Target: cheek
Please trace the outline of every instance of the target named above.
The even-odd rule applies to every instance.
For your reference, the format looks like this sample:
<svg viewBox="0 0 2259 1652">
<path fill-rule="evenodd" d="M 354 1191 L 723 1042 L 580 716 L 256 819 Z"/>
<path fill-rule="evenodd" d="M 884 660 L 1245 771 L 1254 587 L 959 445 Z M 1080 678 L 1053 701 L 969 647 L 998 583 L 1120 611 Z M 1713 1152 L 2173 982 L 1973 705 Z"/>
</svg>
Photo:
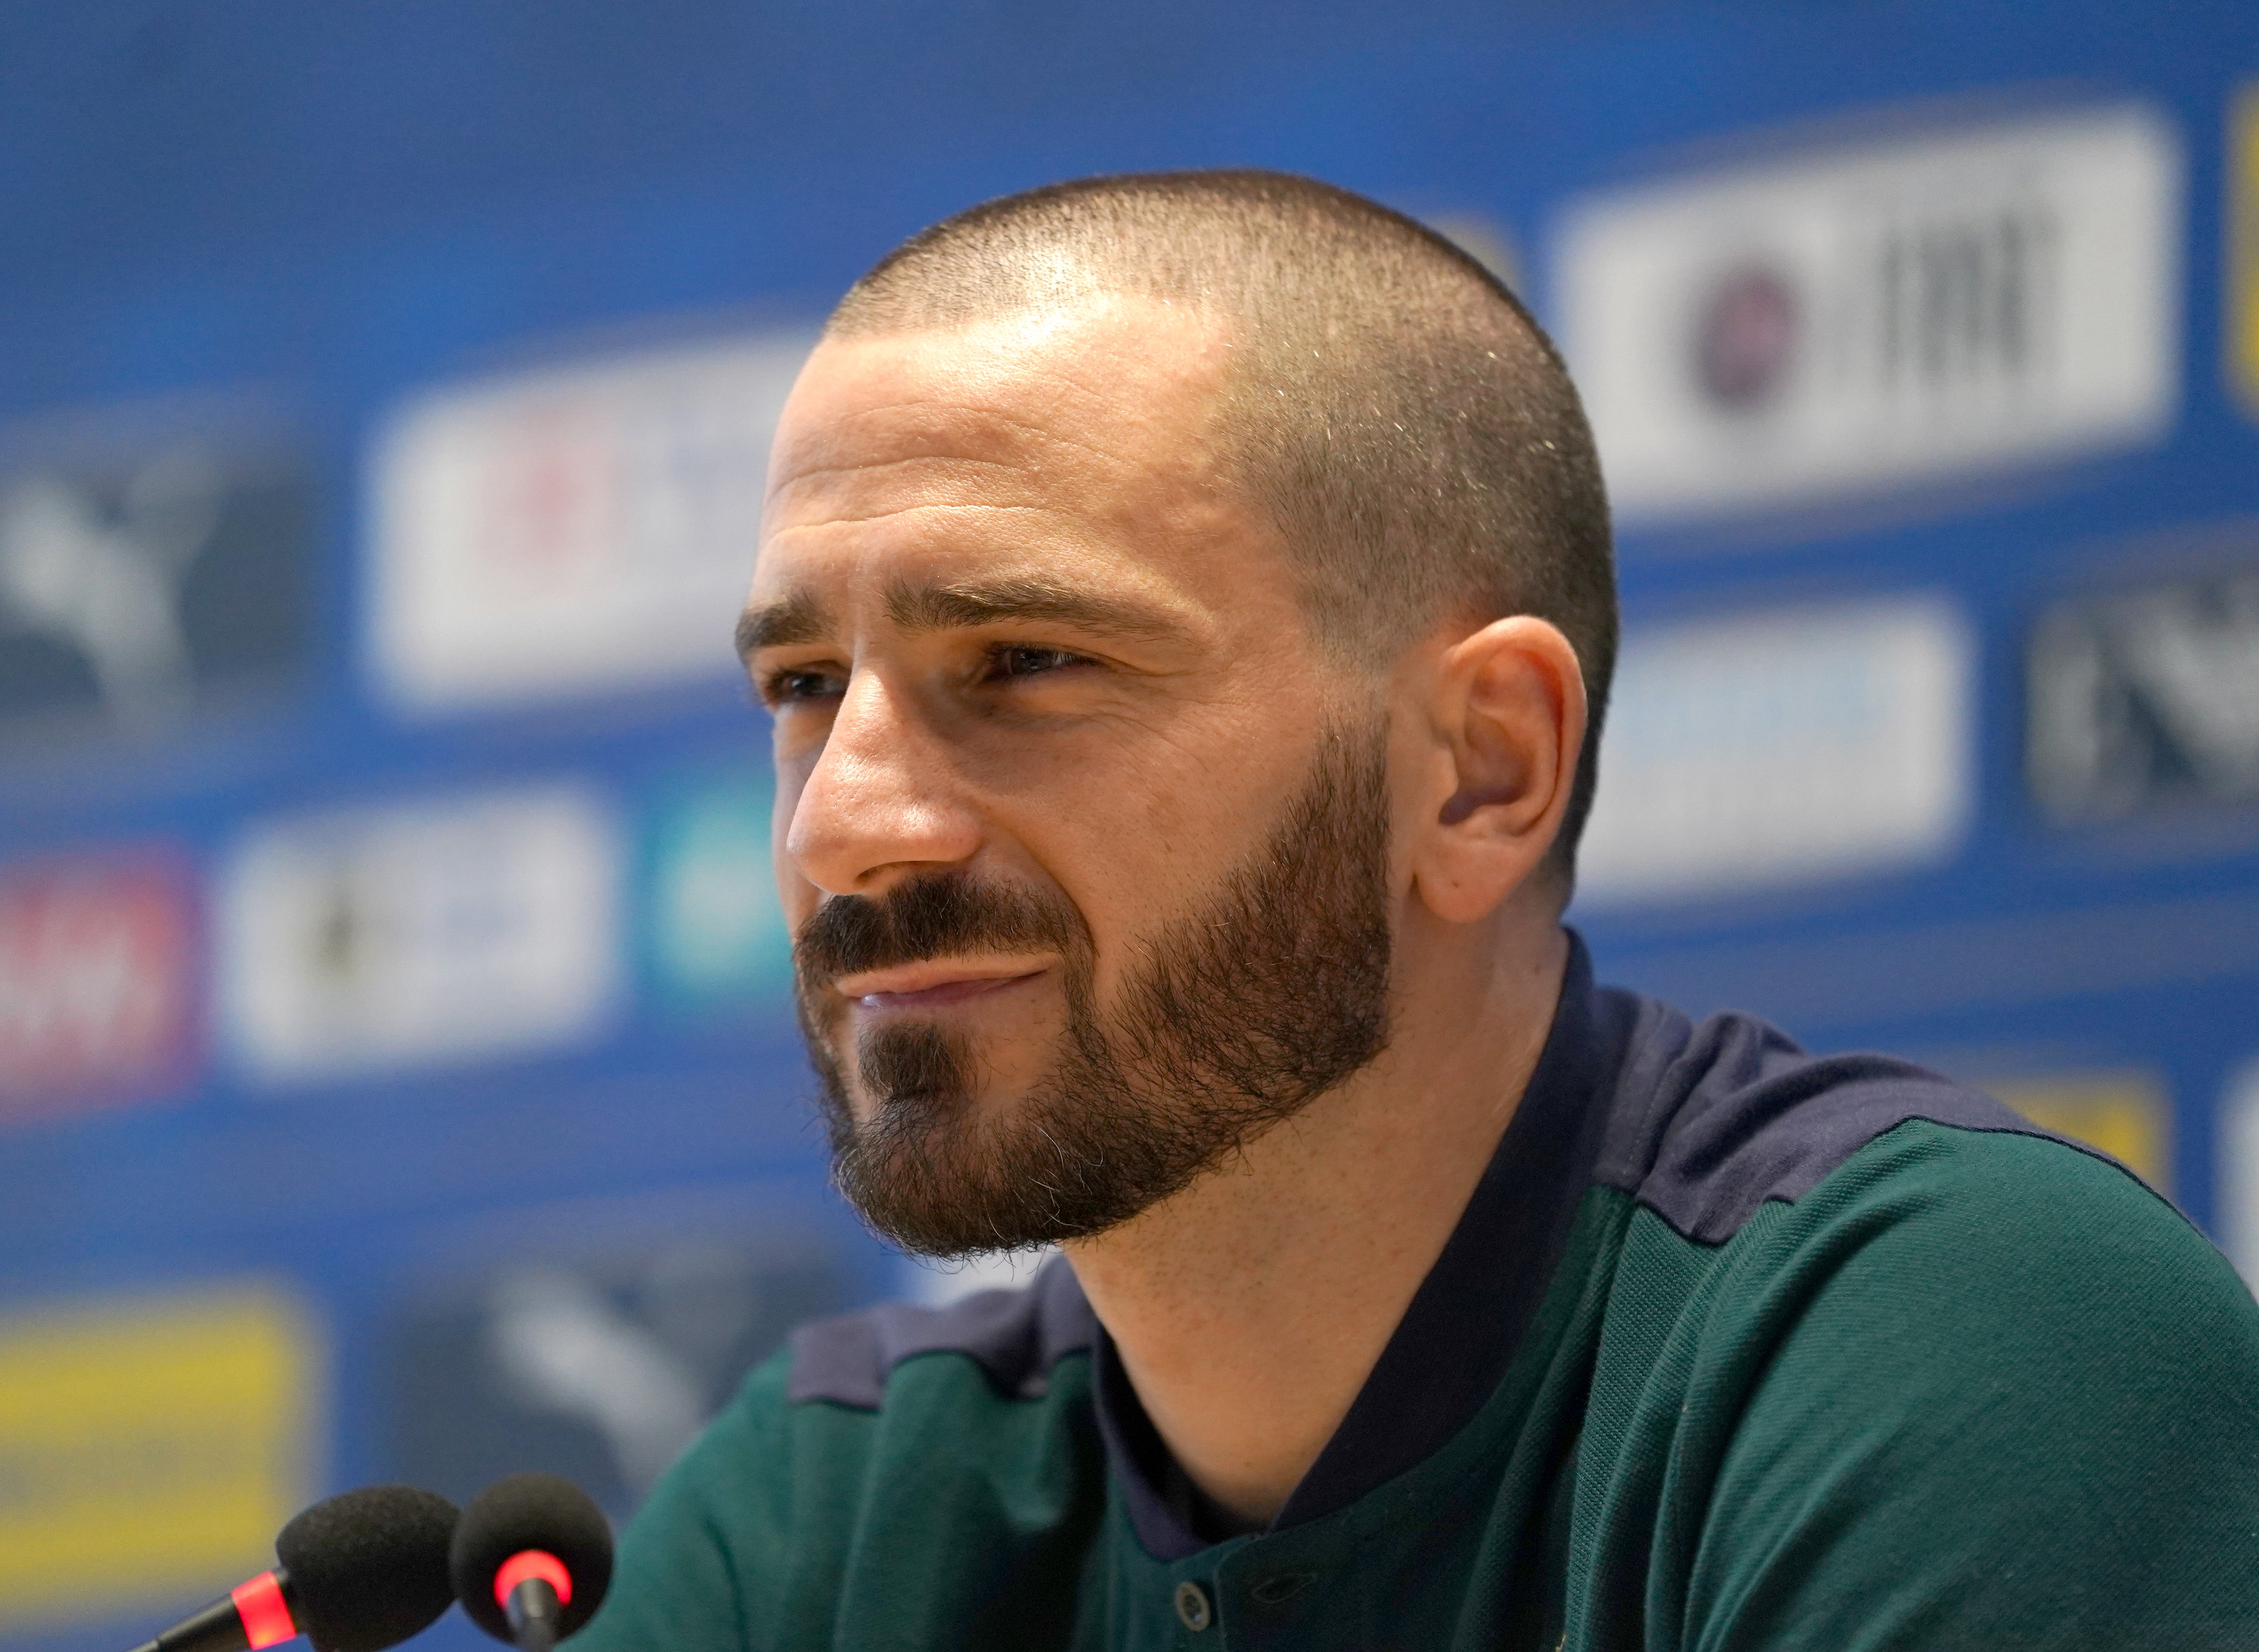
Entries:
<svg viewBox="0 0 2259 1652">
<path fill-rule="evenodd" d="M 1080 908 L 1095 943 L 1099 992 L 1105 998 L 1143 956 L 1144 943 L 1212 898 L 1226 876 L 1250 860 L 1277 827 L 1279 811 L 1303 778 L 1293 764 L 1243 748 L 1234 761 L 1204 763 L 1151 759 L 1119 764 L 1089 797 L 1061 803 L 1047 832 L 1046 868 Z"/>
<path fill-rule="evenodd" d="M 1430 842 L 1441 815 L 1457 792 L 1457 773 L 1448 755 L 1421 737 L 1419 719 L 1398 718 L 1390 737 L 1387 756 L 1389 791 L 1389 874 L 1391 889 L 1403 889 L 1413 879 L 1415 861 L 1422 847 Z"/>
</svg>

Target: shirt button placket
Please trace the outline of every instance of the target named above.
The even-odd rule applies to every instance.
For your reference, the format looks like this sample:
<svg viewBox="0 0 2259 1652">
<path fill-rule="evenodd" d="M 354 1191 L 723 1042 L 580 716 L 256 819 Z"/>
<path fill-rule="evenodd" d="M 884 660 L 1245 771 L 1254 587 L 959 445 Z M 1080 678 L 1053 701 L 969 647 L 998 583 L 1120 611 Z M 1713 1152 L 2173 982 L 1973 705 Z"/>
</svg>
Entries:
<svg viewBox="0 0 2259 1652">
<path fill-rule="evenodd" d="M 1173 1595 L 1173 1604 L 1179 1620 L 1187 1630 L 1197 1634 L 1206 1631 L 1214 1621 L 1214 1612 L 1208 1594 L 1197 1581 L 1186 1580 L 1177 1584 Z"/>
</svg>

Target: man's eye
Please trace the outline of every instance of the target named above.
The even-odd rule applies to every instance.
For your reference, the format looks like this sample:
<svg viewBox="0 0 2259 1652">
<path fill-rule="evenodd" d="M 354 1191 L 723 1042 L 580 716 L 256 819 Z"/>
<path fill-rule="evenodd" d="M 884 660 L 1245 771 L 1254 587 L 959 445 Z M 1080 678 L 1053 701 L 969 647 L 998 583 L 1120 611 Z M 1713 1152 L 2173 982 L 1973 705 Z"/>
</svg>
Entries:
<svg viewBox="0 0 2259 1652">
<path fill-rule="evenodd" d="M 836 673 L 815 668 L 786 669 L 771 673 L 763 682 L 763 696 L 773 707 L 837 695 L 841 691 L 841 682 Z"/>
<path fill-rule="evenodd" d="M 1026 645 L 1008 645 L 990 652 L 988 675 L 991 680 L 1025 678 L 1088 663 L 1086 657 L 1064 650 Z"/>
</svg>

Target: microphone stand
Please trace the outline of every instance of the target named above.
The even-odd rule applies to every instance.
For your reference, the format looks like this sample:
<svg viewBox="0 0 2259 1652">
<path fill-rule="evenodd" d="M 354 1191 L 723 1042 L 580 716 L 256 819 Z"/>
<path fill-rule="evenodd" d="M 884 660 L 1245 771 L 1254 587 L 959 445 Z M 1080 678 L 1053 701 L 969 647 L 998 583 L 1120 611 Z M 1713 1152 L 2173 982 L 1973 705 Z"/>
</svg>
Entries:
<svg viewBox="0 0 2259 1652">
<path fill-rule="evenodd" d="M 224 1596 L 182 1623 L 135 1648 L 133 1652 L 239 1652 L 248 1645 L 234 1601 Z"/>
<path fill-rule="evenodd" d="M 545 1577 L 529 1577 L 519 1582 L 508 1597 L 505 1612 L 518 1652 L 552 1652 L 557 1643 L 560 1602 L 555 1589 Z"/>
<path fill-rule="evenodd" d="M 278 1565 L 135 1648 L 135 1652 L 242 1652 L 269 1647 L 296 1635 L 300 1630 L 291 1613 L 287 1569 Z"/>
</svg>

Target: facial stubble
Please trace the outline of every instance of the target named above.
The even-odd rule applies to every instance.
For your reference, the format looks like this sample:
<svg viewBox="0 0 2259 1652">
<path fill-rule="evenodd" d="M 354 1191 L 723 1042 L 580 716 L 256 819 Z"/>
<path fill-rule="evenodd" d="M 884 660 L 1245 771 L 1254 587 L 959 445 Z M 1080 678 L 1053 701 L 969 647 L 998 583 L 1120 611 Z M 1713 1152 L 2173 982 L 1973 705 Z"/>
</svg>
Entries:
<svg viewBox="0 0 2259 1652">
<path fill-rule="evenodd" d="M 818 908 L 795 946 L 799 1010 L 830 1137 L 837 1185 L 876 1231 L 913 1253 L 944 1257 L 1085 1238 L 1119 1225 L 1177 1193 L 1371 1063 L 1387 1043 L 1390 957 L 1385 729 L 1371 724 L 1328 727 L 1306 782 L 1260 850 L 1228 872 L 1199 906 L 1141 946 L 1112 1007 L 1098 1005 L 1091 931 L 1063 893 L 1000 887 L 958 872 L 915 879 L 877 898 L 835 896 Z M 981 1105 L 979 1042 L 930 1022 L 913 1020 L 866 1029 L 855 1042 L 855 1071 L 872 1109 L 859 1121 L 836 1046 L 846 1008 L 829 984 L 845 974 L 932 957 L 1044 950 L 1058 956 L 1065 1019 L 1053 1065 L 1024 1095 Z"/>
</svg>

